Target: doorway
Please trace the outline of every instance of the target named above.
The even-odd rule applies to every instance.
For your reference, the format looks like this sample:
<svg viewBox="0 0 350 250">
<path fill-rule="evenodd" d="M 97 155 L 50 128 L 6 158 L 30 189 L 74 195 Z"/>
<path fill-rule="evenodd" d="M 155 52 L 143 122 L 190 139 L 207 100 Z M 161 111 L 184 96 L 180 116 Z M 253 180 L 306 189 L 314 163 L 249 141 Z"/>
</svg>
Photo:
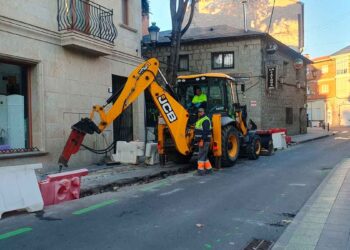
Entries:
<svg viewBox="0 0 350 250">
<path fill-rule="evenodd" d="M 113 121 L 113 137 L 114 141 L 132 141 L 133 139 L 133 120 L 132 103 L 118 118 Z M 122 76 L 114 75 L 112 75 L 112 90 L 113 94 L 117 93 L 118 92 L 122 89 L 123 89 L 127 80 L 127 78 Z M 116 98 L 116 100 L 119 96 L 119 94 Z"/>
<path fill-rule="evenodd" d="M 299 111 L 299 117 L 300 123 L 299 121 L 300 127 L 300 134 L 304 134 L 307 133 L 307 115 L 306 108 L 300 108 Z"/>
</svg>

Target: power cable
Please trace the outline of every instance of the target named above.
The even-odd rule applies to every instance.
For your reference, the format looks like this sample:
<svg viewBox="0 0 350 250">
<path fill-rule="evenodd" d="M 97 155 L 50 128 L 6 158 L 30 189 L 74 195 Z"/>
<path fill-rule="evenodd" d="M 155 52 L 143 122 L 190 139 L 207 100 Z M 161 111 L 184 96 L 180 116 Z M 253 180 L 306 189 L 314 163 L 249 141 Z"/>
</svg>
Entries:
<svg viewBox="0 0 350 250">
<path fill-rule="evenodd" d="M 275 7 L 275 4 L 276 0 L 274 0 L 273 7 L 271 13 L 269 24 L 267 32 L 269 34 L 270 29 L 272 21 L 274 11 Z"/>
</svg>

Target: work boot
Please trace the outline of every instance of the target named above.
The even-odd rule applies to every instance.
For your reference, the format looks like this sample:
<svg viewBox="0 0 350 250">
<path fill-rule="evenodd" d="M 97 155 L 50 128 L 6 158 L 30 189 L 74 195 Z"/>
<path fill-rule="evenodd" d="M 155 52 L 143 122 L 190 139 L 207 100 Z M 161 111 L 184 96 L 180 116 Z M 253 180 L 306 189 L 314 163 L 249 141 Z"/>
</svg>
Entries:
<svg viewBox="0 0 350 250">
<path fill-rule="evenodd" d="M 194 174 L 197 176 L 203 176 L 205 174 L 204 170 L 196 170 L 198 171 Z"/>
<path fill-rule="evenodd" d="M 205 170 L 205 174 L 213 174 L 213 169 L 211 168 L 212 169 L 207 169 Z"/>
</svg>

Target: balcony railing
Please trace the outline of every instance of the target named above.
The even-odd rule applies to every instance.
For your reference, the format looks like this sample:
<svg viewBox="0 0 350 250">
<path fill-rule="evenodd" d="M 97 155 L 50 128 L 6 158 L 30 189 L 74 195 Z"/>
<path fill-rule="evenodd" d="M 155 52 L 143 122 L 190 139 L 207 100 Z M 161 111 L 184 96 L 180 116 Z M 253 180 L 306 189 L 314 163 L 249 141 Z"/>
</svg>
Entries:
<svg viewBox="0 0 350 250">
<path fill-rule="evenodd" d="M 61 31 L 65 30 L 70 31 L 77 31 L 111 43 L 113 43 L 115 38 L 117 37 L 117 31 L 115 26 L 113 22 L 113 11 L 93 2 L 84 0 L 57 0 L 58 6 L 58 12 L 57 16 L 58 26 L 58 30 Z"/>
</svg>

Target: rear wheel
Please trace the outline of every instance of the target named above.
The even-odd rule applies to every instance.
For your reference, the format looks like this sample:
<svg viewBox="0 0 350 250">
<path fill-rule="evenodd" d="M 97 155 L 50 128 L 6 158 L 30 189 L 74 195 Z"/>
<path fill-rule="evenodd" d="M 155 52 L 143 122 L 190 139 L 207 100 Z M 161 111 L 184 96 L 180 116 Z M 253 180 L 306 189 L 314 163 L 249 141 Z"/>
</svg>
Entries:
<svg viewBox="0 0 350 250">
<path fill-rule="evenodd" d="M 239 136 L 237 130 L 232 126 L 227 126 L 222 128 L 222 156 L 221 161 L 222 167 L 229 167 L 233 166 L 239 156 L 240 146 Z"/>
<path fill-rule="evenodd" d="M 268 148 L 266 150 L 266 154 L 267 156 L 271 156 L 273 153 L 274 147 L 273 146 L 273 142 L 271 138 L 268 143 Z"/>
<path fill-rule="evenodd" d="M 261 144 L 261 140 L 259 136 L 255 135 L 252 140 L 250 144 L 247 146 L 247 150 L 248 158 L 252 160 L 254 160 L 258 159 L 261 153 L 261 148 L 262 148 Z"/>
</svg>

